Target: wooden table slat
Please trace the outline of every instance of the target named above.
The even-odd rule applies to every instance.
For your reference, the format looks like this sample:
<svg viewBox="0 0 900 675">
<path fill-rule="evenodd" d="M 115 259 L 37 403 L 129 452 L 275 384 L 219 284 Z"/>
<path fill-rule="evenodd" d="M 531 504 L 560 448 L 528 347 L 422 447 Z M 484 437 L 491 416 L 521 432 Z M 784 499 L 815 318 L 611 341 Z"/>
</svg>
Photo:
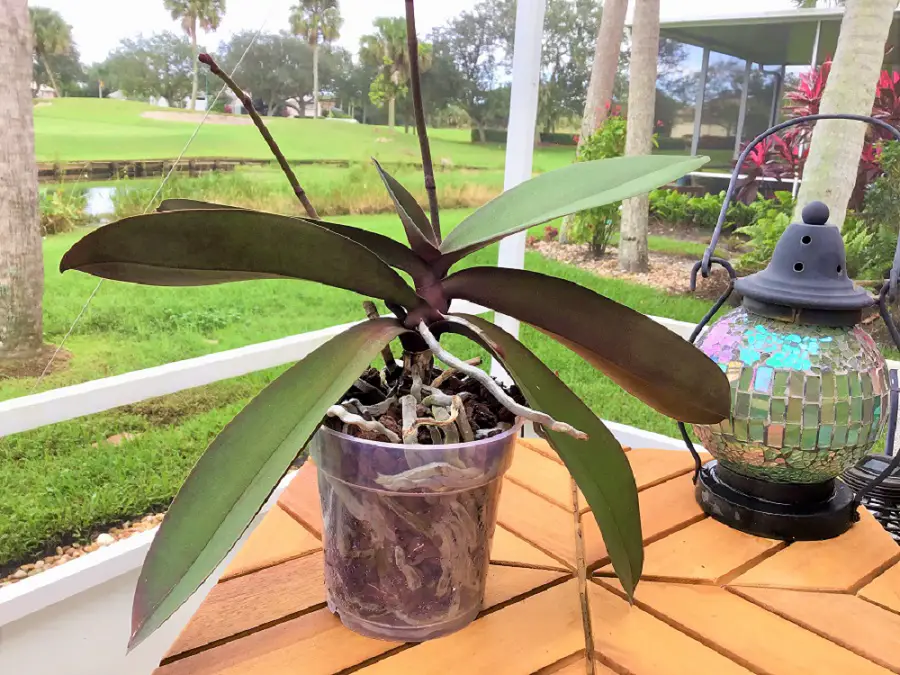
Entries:
<svg viewBox="0 0 900 675">
<path fill-rule="evenodd" d="M 758 672 L 797 675 L 884 675 L 890 671 L 837 645 L 722 588 L 702 585 L 659 582 L 642 582 L 635 593 L 638 606 L 657 615 L 691 635 L 702 636 L 703 641 L 728 655 L 732 659 Z M 603 579 L 602 583 L 616 586 L 613 582 Z"/>
<path fill-rule="evenodd" d="M 900 561 L 873 580 L 859 591 L 858 596 L 900 614 Z"/>
<path fill-rule="evenodd" d="M 252 533 L 243 547 L 237 554 L 219 580 L 224 581 L 233 577 L 280 563 L 304 555 L 321 548 L 321 542 L 276 504 Z"/>
<path fill-rule="evenodd" d="M 642 578 L 647 579 L 716 583 L 734 573 L 756 563 L 766 556 L 786 546 L 784 542 L 757 537 L 724 527 L 713 519 L 707 518 L 649 544 L 645 549 L 645 559 Z M 614 575 L 610 564 L 598 571 L 608 576 Z"/>
<path fill-rule="evenodd" d="M 829 640 L 896 672 L 900 672 L 900 616 L 857 597 L 844 594 L 761 588 L 734 589 L 739 595 L 824 637 Z"/>
<path fill-rule="evenodd" d="M 610 569 L 606 551 L 591 512 L 580 513 L 586 559 L 580 571 L 591 578 L 581 592 L 576 578 L 576 531 L 571 479 L 554 451 L 541 439 L 520 440 L 512 467 L 504 481 L 485 595 L 485 611 L 470 627 L 450 636 L 414 646 L 374 640 L 351 633 L 325 607 L 321 516 L 315 467 L 308 462 L 246 543 L 170 651 L 156 675 L 335 675 L 350 669 L 367 673 L 465 673 L 499 675 L 586 675 L 591 664 L 596 675 L 656 675 L 754 673 L 769 675 L 865 675 L 900 671 L 900 550 L 867 511 L 849 532 L 832 541 L 787 543 L 745 535 L 704 516 L 694 498 L 691 459 L 687 453 L 642 449 L 627 451 L 638 485 L 645 550 L 644 578 L 630 607 Z"/>
<path fill-rule="evenodd" d="M 848 592 L 863 585 L 900 558 L 900 549 L 890 536 L 866 509 L 860 508 L 860 521 L 841 537 L 823 541 L 797 541 L 744 573 L 731 583 L 736 586 L 755 586 Z"/>
</svg>

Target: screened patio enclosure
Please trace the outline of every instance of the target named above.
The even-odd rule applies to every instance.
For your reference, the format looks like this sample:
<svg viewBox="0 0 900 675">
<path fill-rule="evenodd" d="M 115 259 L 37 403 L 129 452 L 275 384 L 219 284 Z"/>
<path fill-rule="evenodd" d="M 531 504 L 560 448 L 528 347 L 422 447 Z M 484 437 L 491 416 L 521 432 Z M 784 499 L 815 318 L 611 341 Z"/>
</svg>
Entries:
<svg viewBox="0 0 900 675">
<path fill-rule="evenodd" d="M 690 154 L 704 152 L 703 139 L 710 129 L 733 145 L 733 157 L 737 154 L 742 144 L 779 120 L 786 77 L 824 62 L 832 56 L 836 50 L 844 9 L 828 8 L 762 12 L 749 12 L 738 15 L 681 20 L 661 20 L 661 38 L 670 40 L 694 50 L 694 68 L 698 71 L 697 85 L 693 89 L 694 101 L 690 133 Z M 731 57 L 744 63 L 738 91 L 728 108 L 713 111 L 710 87 L 711 58 Z M 900 64 L 900 11 L 896 11 L 887 43 L 886 67 L 896 69 Z M 748 129 L 748 100 L 752 100 L 752 77 L 765 80 L 767 102 L 756 101 L 757 123 Z M 768 107 L 766 119 L 759 119 L 762 106 Z M 715 113 L 718 119 L 709 120 Z"/>
</svg>

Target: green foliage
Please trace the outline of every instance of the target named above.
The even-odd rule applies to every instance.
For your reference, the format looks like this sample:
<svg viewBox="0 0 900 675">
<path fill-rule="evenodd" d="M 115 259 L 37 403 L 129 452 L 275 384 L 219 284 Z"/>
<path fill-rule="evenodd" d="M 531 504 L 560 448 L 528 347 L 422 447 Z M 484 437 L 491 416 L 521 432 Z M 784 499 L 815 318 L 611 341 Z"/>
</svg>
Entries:
<svg viewBox="0 0 900 675">
<path fill-rule="evenodd" d="M 604 254 L 611 236 L 618 231 L 621 220 L 621 201 L 576 213 L 569 232 L 570 239 L 576 243 L 588 243 L 593 256 L 599 257 Z M 578 152 L 576 161 L 581 162 L 614 158 L 624 156 L 627 130 L 626 120 L 618 115 L 607 119 L 605 123 L 583 143 Z"/>
<path fill-rule="evenodd" d="M 192 48 L 188 38 L 171 32 L 161 32 L 147 37 L 139 36 L 133 39 L 123 39 L 102 65 L 105 71 L 111 73 L 122 92 L 129 97 L 147 100 L 152 97 L 164 97 L 171 106 L 181 107 L 185 98 L 191 94 L 191 80 L 194 66 Z"/>
<path fill-rule="evenodd" d="M 310 45 L 331 42 L 339 38 L 341 26 L 343 22 L 339 9 L 338 0 L 300 0 L 291 10 L 290 21 L 292 33 L 305 38 Z"/>
<path fill-rule="evenodd" d="M 41 232 L 43 236 L 64 233 L 86 224 L 89 219 L 86 213 L 87 202 L 85 190 L 73 189 L 41 190 L 39 197 L 40 221 Z"/>
<path fill-rule="evenodd" d="M 60 95 L 60 88 L 55 75 L 59 74 L 59 69 L 74 64 L 76 71 L 81 71 L 72 36 L 72 28 L 57 11 L 42 7 L 29 7 L 29 16 L 33 35 L 34 67 L 34 79 L 36 85 L 48 84 Z"/>
<path fill-rule="evenodd" d="M 870 279 L 882 279 L 885 272 L 890 269 L 892 263 L 900 226 L 900 142 L 887 142 L 882 145 L 880 159 L 883 172 L 868 188 L 865 195 L 864 207 L 857 217 L 845 223 L 843 231 L 846 243 L 848 237 L 862 237 L 864 232 L 867 236 L 868 244 L 857 263 L 860 277 Z M 848 268 L 850 268 L 850 254 L 848 250 Z"/>
<path fill-rule="evenodd" d="M 660 189 L 650 192 L 650 215 L 665 223 L 713 229 L 719 217 L 724 199 L 724 191 L 717 194 L 710 193 L 702 196 L 695 196 L 668 189 Z M 732 201 L 727 213 L 724 231 L 733 231 L 752 223 L 759 207 Z"/>
<path fill-rule="evenodd" d="M 740 257 L 737 264 L 740 269 L 748 273 L 758 271 L 767 265 L 770 260 L 775 247 L 785 230 L 790 224 L 795 202 L 790 192 L 777 192 L 774 200 L 768 200 L 758 197 L 753 206 L 756 210 L 756 216 L 751 224 L 743 227 L 739 230 L 740 234 L 750 237 L 747 243 L 749 251 Z"/>
</svg>

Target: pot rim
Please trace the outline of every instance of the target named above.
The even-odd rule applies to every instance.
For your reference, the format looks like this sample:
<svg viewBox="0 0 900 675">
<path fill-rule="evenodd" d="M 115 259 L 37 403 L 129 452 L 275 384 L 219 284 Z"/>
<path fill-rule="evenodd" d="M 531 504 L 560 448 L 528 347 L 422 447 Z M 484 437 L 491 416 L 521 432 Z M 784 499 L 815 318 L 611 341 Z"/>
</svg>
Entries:
<svg viewBox="0 0 900 675">
<path fill-rule="evenodd" d="M 407 444 L 376 441 L 360 438 L 331 429 L 323 424 L 319 428 L 316 433 L 323 433 L 358 444 L 363 444 L 378 448 L 394 449 L 402 448 L 406 451 L 433 451 L 438 448 L 451 449 L 458 449 L 478 447 L 507 440 L 512 435 L 519 435 L 526 420 L 522 417 L 517 417 L 514 425 L 508 430 L 500 434 L 486 438 L 465 442 L 450 444 Z"/>
</svg>

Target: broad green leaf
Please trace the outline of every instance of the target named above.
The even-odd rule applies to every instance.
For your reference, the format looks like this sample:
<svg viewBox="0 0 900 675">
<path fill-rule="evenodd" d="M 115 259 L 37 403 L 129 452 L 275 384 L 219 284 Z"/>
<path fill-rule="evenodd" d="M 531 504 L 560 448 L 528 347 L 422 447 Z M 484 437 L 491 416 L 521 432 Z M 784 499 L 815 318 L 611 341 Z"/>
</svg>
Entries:
<svg viewBox="0 0 900 675">
<path fill-rule="evenodd" d="M 577 163 L 537 176 L 503 193 L 475 211 L 450 232 L 439 248 L 443 254 L 472 251 L 527 228 L 565 215 L 611 203 L 647 192 L 697 169 L 709 161 L 709 157 L 695 157 L 650 155 L 618 158 Z"/>
<path fill-rule="evenodd" d="M 142 641 L 168 619 L 207 578 L 235 544 L 289 466 L 319 426 L 329 406 L 337 402 L 386 344 L 406 330 L 394 319 L 379 319 L 360 323 L 323 345 L 271 383 L 223 429 L 194 467 L 168 511 L 148 553 L 139 578 L 133 602 L 131 649 Z"/>
<path fill-rule="evenodd" d="M 396 211 L 399 215 L 411 247 L 418 255 L 427 260 L 437 259 L 441 254 L 436 246 L 439 240 L 430 221 L 421 207 L 411 193 L 387 172 L 373 159 L 375 165 L 395 206 Z"/>
<path fill-rule="evenodd" d="M 546 436 L 567 467 L 586 499 L 599 526 L 616 573 L 626 592 L 631 596 L 640 578 L 643 564 L 642 533 L 636 484 L 628 461 L 619 443 L 598 417 L 541 361 L 512 336 L 489 322 L 474 316 L 460 315 L 482 332 L 484 337 L 456 323 L 446 322 L 433 327 L 445 332 L 460 332 L 479 344 L 499 358 L 520 389 L 531 406 L 588 434 L 588 440 L 580 441 L 568 435 L 545 430 Z"/>
<path fill-rule="evenodd" d="M 443 281 L 446 297 L 469 300 L 534 325 L 576 352 L 635 396 L 665 415 L 684 422 L 707 424 L 718 423 L 730 414 L 730 387 L 727 379 L 717 365 L 693 345 L 644 315 L 572 282 L 529 271 L 500 268 L 477 267 L 459 271 Z"/>
<path fill-rule="evenodd" d="M 268 213 L 224 209 L 220 210 L 190 210 L 155 213 L 128 218 L 97 229 L 80 240 L 64 255 L 60 265 L 61 271 L 75 269 L 108 279 L 151 285 L 174 286 L 205 285 L 252 279 L 277 278 L 305 279 L 371 296 L 409 308 L 418 306 L 423 302 L 395 271 L 368 249 L 313 222 Z"/>
<path fill-rule="evenodd" d="M 342 224 L 294 217 L 295 219 L 314 224 L 348 238 L 366 247 L 389 265 L 407 272 L 415 278 L 422 278 L 429 274 L 427 264 L 406 246 L 383 235 Z M 228 209 L 256 212 L 232 206 L 185 199 L 167 199 L 160 204 L 158 211 Z"/>
</svg>

